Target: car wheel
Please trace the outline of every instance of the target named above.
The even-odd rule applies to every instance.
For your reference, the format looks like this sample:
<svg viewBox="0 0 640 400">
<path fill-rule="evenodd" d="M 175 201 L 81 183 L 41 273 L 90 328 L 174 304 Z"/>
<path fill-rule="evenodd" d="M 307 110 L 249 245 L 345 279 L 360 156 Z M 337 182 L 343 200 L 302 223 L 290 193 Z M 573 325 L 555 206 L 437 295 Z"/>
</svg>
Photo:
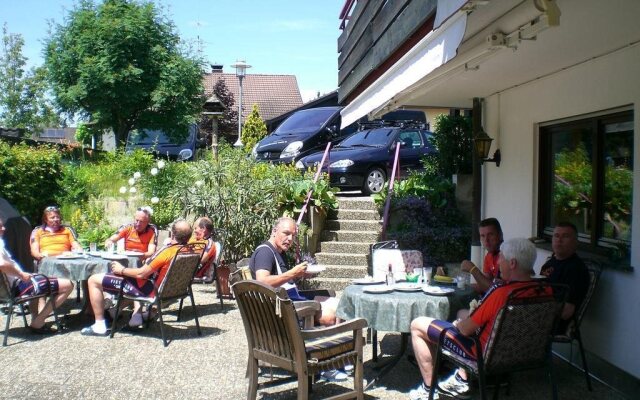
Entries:
<svg viewBox="0 0 640 400">
<path fill-rule="evenodd" d="M 382 189 L 384 185 L 386 179 L 386 175 L 384 171 L 380 168 L 374 167 L 368 171 L 364 184 L 363 191 L 366 194 L 372 194 L 379 193 Z"/>
</svg>

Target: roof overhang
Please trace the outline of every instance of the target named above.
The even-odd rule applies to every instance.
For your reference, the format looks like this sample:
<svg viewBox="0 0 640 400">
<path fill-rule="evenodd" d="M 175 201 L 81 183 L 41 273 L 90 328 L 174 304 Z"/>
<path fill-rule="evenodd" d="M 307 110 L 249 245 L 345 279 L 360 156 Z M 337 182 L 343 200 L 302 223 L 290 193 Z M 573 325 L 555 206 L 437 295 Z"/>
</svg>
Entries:
<svg viewBox="0 0 640 400">
<path fill-rule="evenodd" d="M 415 68 L 410 65 L 420 62 L 410 56 L 437 36 L 430 34 L 410 51 L 343 110 L 343 121 L 355 120 L 366 114 L 375 117 L 399 107 L 432 106 L 451 108 L 470 108 L 474 97 L 484 98 L 532 81 L 640 42 L 640 29 L 636 19 L 640 12 L 640 2 L 627 2 L 625 7 L 612 7 L 605 2 L 594 0 L 559 2 L 561 16 L 557 27 L 552 15 L 539 8 L 542 0 L 497 0 L 486 3 L 469 1 L 456 11 L 438 30 L 445 29 L 456 21 L 465 21 L 465 32 L 456 54 L 431 70 Z M 606 26 L 606 34 L 600 29 L 594 29 L 598 26 Z M 368 99 L 372 106 L 364 107 Z M 397 82 L 408 82 L 404 85 L 393 84 Z M 404 73 L 411 77 L 399 77 Z M 459 14 L 467 14 L 465 19 Z"/>
</svg>

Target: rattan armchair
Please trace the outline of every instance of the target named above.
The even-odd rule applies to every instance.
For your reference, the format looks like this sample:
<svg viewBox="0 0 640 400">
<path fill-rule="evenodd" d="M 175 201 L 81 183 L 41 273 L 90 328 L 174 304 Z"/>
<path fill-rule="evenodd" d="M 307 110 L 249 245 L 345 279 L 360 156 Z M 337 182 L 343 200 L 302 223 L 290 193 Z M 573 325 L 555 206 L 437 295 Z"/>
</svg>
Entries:
<svg viewBox="0 0 640 400">
<path fill-rule="evenodd" d="M 190 297 L 198 335 L 201 336 L 201 332 L 199 323 L 197 310 L 192 289 L 192 283 L 195 272 L 198 267 L 202 253 L 202 249 L 195 248 L 190 245 L 185 245 L 177 252 L 172 261 L 163 280 L 155 283 L 156 287 L 155 296 L 149 297 L 139 297 L 127 295 L 123 292 L 124 284 L 121 287 L 116 306 L 116 314 L 113 321 L 118 321 L 118 317 L 121 303 L 124 299 L 141 302 L 147 307 L 150 316 L 154 306 L 157 310 L 160 323 L 161 333 L 164 346 L 168 346 L 164 328 L 163 309 L 177 300 L 181 300 L 186 297 Z M 177 317 L 177 321 L 180 321 L 182 307 L 180 306 Z M 116 329 L 112 329 L 110 336 L 113 339 Z M 147 322 L 147 328 L 151 320 L 150 317 Z"/>
<path fill-rule="evenodd" d="M 553 399 L 557 399 L 557 391 L 551 368 L 551 346 L 553 330 L 560 316 L 566 292 L 565 285 L 554 285 L 543 282 L 537 282 L 513 290 L 504 306 L 499 311 L 493 326 L 483 328 L 491 330 L 490 338 L 484 350 L 477 336 L 473 337 L 477 358 L 477 362 L 471 361 L 443 348 L 447 332 L 453 328 L 445 328 L 440 334 L 438 346 L 435 356 L 434 372 L 438 370 L 444 358 L 478 376 L 481 400 L 487 400 L 486 377 L 489 375 L 496 376 L 498 380 L 493 398 L 498 398 L 501 378 L 513 372 L 522 370 L 546 367 L 551 381 Z M 429 399 L 433 398 L 437 382 L 437 374 L 433 373 Z M 532 290 L 538 291 L 540 295 L 528 298 Z"/>
<path fill-rule="evenodd" d="M 300 328 L 298 317 L 293 302 L 289 299 L 285 290 L 281 288 L 274 288 L 256 281 L 241 281 L 232 286 L 243 320 L 249 351 L 247 375 L 249 379 L 248 399 L 256 399 L 258 386 L 258 362 L 261 361 L 291 372 L 297 375 L 299 400 L 308 398 L 311 378 L 320 372 L 343 367 L 348 364 L 353 364 L 355 368 L 354 383 L 354 390 L 330 398 L 333 399 L 347 399 L 352 398 L 363 399 L 363 350 L 364 340 L 362 330 L 368 325 L 365 319 L 356 319 L 326 328 L 306 330 Z"/>
</svg>

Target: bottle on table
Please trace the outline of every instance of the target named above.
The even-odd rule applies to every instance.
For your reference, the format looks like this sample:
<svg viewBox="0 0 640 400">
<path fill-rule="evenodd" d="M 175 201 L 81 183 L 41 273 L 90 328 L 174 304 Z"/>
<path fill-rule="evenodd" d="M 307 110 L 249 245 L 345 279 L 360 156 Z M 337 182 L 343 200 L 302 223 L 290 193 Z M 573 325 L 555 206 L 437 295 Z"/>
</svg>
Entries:
<svg viewBox="0 0 640 400">
<path fill-rule="evenodd" d="M 386 277 L 386 284 L 389 286 L 395 285 L 395 279 L 393 273 L 392 266 L 391 262 L 388 266 L 388 271 Z"/>
</svg>

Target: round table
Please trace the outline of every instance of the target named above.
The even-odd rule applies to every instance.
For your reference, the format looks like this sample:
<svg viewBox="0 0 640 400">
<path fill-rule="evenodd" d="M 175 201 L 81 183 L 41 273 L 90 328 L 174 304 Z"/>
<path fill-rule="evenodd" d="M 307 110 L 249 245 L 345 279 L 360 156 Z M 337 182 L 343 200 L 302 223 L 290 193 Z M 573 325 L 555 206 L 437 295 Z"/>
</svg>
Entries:
<svg viewBox="0 0 640 400">
<path fill-rule="evenodd" d="M 123 256 L 117 259 L 115 257 L 108 259 L 101 257 L 85 254 L 74 257 L 63 257 L 55 256 L 42 258 L 38 266 L 38 272 L 45 275 L 69 279 L 73 281 L 83 281 L 88 279 L 91 275 L 109 272 L 109 266 L 112 261 L 117 261 L 126 266 L 137 267 L 141 265 L 141 258 L 136 256 Z"/>
<path fill-rule="evenodd" d="M 421 291 L 417 292 L 406 292 L 394 291 L 387 293 L 366 293 L 362 291 L 368 285 L 351 285 L 345 289 L 340 299 L 336 314 L 340 318 L 346 320 L 357 318 L 365 318 L 370 328 L 380 331 L 398 332 L 409 333 L 411 321 L 419 316 L 429 316 L 437 319 L 448 320 L 454 319 L 458 310 L 469 307 L 469 303 L 476 294 L 474 290 L 470 287 L 464 290 L 456 289 L 454 293 L 447 295 L 429 295 Z"/>
</svg>

